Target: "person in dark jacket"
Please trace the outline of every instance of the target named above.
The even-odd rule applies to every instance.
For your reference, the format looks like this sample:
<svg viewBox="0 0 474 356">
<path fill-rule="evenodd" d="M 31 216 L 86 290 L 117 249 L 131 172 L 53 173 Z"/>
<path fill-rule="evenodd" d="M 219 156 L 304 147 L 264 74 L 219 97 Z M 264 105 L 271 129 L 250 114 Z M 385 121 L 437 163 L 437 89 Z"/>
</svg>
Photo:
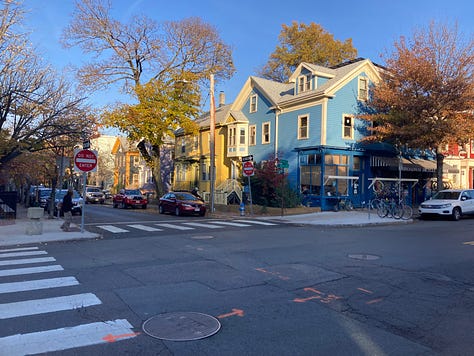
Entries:
<svg viewBox="0 0 474 356">
<path fill-rule="evenodd" d="M 73 205 L 72 201 L 73 191 L 70 187 L 65 195 L 62 202 L 62 205 L 61 209 L 64 215 L 64 221 L 62 225 L 61 224 L 61 229 L 64 231 L 69 231 L 70 229 L 70 225 L 72 221 L 72 209 Z"/>
</svg>

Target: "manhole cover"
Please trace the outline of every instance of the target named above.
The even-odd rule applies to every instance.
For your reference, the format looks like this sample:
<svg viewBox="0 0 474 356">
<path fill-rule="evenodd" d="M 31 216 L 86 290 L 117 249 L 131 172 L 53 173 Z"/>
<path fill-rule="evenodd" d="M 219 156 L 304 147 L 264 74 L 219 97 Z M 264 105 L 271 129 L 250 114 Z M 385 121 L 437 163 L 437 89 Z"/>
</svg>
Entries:
<svg viewBox="0 0 474 356">
<path fill-rule="evenodd" d="M 214 237 L 215 236 L 207 235 L 197 235 L 195 236 L 191 236 L 192 239 L 202 240 L 207 239 L 213 239 Z"/>
<path fill-rule="evenodd" d="M 380 258 L 380 256 L 368 254 L 349 254 L 348 257 L 353 259 L 362 260 L 376 260 Z"/>
<path fill-rule="evenodd" d="M 221 326 L 220 322 L 215 318 L 209 315 L 195 312 L 174 312 L 172 313 L 164 313 L 150 318 L 143 323 L 142 330 L 148 335 L 155 338 L 172 341 L 188 341 L 202 339 L 213 335 L 218 332 Z"/>
</svg>

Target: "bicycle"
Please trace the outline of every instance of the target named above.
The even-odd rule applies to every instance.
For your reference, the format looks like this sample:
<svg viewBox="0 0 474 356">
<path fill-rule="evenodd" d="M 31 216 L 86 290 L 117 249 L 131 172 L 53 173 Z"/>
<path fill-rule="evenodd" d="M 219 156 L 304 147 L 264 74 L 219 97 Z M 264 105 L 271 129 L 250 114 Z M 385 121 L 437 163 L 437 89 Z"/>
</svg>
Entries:
<svg viewBox="0 0 474 356">
<path fill-rule="evenodd" d="M 342 210 L 350 211 L 354 209 L 354 207 L 352 201 L 347 197 L 339 197 L 338 201 L 335 206 L 335 210 L 337 211 Z"/>
<path fill-rule="evenodd" d="M 402 207 L 400 203 L 396 202 L 394 198 L 382 200 L 381 203 L 377 209 L 377 213 L 379 217 L 384 218 L 388 216 L 392 217 L 396 219 L 400 219 L 403 215 L 403 211 Z"/>
</svg>

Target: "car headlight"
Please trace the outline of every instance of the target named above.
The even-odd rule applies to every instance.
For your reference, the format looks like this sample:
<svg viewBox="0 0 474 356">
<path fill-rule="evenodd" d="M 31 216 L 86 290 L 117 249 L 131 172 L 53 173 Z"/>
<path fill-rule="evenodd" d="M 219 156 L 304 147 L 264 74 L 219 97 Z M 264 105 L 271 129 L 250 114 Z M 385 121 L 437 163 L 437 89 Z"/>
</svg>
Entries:
<svg viewBox="0 0 474 356">
<path fill-rule="evenodd" d="M 452 204 L 450 203 L 446 203 L 448 204 L 444 204 L 440 205 L 440 208 L 448 208 L 452 206 Z"/>
<path fill-rule="evenodd" d="M 192 205 L 185 203 L 183 203 L 182 206 L 185 207 L 192 207 Z"/>
</svg>

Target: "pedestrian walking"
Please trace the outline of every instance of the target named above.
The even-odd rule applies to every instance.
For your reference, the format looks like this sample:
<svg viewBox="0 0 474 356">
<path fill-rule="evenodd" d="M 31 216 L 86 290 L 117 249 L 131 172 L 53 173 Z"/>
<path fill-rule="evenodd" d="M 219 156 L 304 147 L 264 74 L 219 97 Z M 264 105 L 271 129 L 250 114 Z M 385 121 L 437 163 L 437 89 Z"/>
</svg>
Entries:
<svg viewBox="0 0 474 356">
<path fill-rule="evenodd" d="M 72 201 L 73 191 L 70 187 L 67 192 L 63 199 L 61 209 L 63 213 L 64 217 L 64 221 L 62 225 L 61 224 L 61 229 L 66 232 L 70 230 L 70 225 L 72 221 L 72 209 L 73 205 Z"/>
</svg>

